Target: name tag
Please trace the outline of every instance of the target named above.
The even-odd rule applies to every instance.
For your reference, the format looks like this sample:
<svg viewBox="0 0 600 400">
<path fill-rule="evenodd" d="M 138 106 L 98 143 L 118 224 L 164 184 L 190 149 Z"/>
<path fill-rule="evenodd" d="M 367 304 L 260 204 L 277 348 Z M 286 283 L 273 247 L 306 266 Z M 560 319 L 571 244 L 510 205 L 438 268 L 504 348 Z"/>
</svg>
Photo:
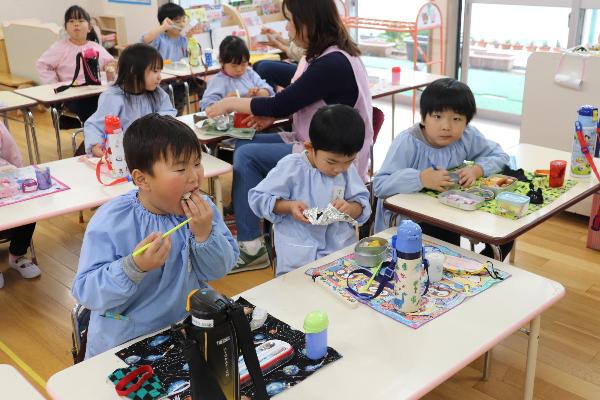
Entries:
<svg viewBox="0 0 600 400">
<path fill-rule="evenodd" d="M 332 196 L 332 200 L 340 199 L 344 199 L 345 189 L 345 187 L 343 186 L 334 186 Z"/>
</svg>

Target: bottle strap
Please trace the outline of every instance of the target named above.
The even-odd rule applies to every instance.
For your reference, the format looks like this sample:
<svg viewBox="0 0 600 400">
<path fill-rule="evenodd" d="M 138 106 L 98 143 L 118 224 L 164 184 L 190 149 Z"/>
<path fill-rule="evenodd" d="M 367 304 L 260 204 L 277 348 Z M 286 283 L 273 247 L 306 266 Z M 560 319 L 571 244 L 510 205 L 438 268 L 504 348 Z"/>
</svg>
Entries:
<svg viewBox="0 0 600 400">
<path fill-rule="evenodd" d="M 102 158 L 96 165 L 96 177 L 99 183 L 100 183 L 105 186 L 111 186 L 125 182 L 131 181 L 131 176 L 124 177 L 118 178 L 108 183 L 103 182 L 101 177 L 101 173 L 100 168 L 101 170 Z M 107 164 L 109 167 L 109 171 L 111 168 L 109 163 L 108 163 Z"/>
<path fill-rule="evenodd" d="M 581 123 L 578 120 L 575 124 L 576 131 L 576 135 L 578 139 L 581 150 L 594 173 L 599 182 L 600 180 L 600 174 L 598 171 L 583 135 L 583 131 Z M 593 221 L 590 228 L 594 231 L 600 231 L 600 205 L 594 217 L 593 215 Z M 597 131 L 600 135 L 600 128 L 597 128 Z"/>
<path fill-rule="evenodd" d="M 249 323 L 243 311 L 243 307 L 236 305 L 229 309 L 230 318 L 236 330 L 237 341 L 252 380 L 256 395 L 253 398 L 257 400 L 267 400 L 270 398 L 267 394 L 265 381 L 262 373 L 253 341 L 253 337 L 250 328 Z"/>
<path fill-rule="evenodd" d="M 83 56 L 81 52 L 79 52 L 76 57 L 76 65 L 74 75 L 72 81 L 69 85 L 66 85 L 60 86 L 54 89 L 54 93 L 57 94 L 66 90 L 69 88 L 73 87 L 82 86 L 80 85 L 76 85 L 75 83 L 79 74 L 80 70 L 80 63 L 84 63 Z"/>
</svg>

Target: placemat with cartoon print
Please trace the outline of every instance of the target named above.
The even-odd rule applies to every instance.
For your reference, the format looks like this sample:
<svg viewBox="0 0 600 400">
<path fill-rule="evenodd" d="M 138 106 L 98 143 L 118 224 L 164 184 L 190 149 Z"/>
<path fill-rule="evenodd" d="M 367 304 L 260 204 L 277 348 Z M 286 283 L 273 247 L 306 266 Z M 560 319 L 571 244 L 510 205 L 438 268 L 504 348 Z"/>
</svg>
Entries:
<svg viewBox="0 0 600 400">
<path fill-rule="evenodd" d="M 34 198 L 41 197 L 70 189 L 70 187 L 50 175 L 51 181 L 51 186 L 46 189 L 37 189 L 31 192 L 24 192 L 20 190 L 16 193 L 8 197 L 0 197 L 0 207 L 29 200 Z M 36 179 L 36 175 L 34 166 L 28 166 L 16 169 L 3 169 L 0 173 L 0 182 L 13 184 L 17 184 L 18 181 L 26 179 Z"/>
<path fill-rule="evenodd" d="M 537 211 L 551 203 L 578 183 L 572 179 L 565 179 L 563 186 L 556 188 L 549 187 L 547 178 L 534 176 L 531 172 L 525 172 L 526 176 L 534 183 L 535 189 L 541 188 L 544 200 L 543 204 L 529 204 L 528 209 L 523 216 L 525 216 Z M 484 202 L 482 206 L 478 210 L 484 211 L 496 215 L 515 220 L 521 218 L 504 212 L 498 209 L 496 199 L 492 199 Z M 524 195 L 526 195 L 530 190 L 529 182 L 517 181 L 516 186 L 513 192 Z M 430 196 L 438 198 L 440 192 L 424 189 L 422 192 Z M 481 179 L 479 178 L 472 187 L 480 187 Z M 465 191 L 471 188 L 466 188 Z"/>
<path fill-rule="evenodd" d="M 455 274 L 445 269 L 441 281 L 430 284 L 427 294 L 422 297 L 420 310 L 413 313 L 403 313 L 397 310 L 393 302 L 394 296 L 392 283 L 388 282 L 379 296 L 371 300 L 359 300 L 360 302 L 389 317 L 403 324 L 415 329 L 436 318 L 467 300 L 510 277 L 510 273 L 495 269 L 497 278 L 493 278 L 487 271 L 477 274 Z M 361 274 L 349 275 L 354 270 L 360 267 L 354 260 L 356 254 L 352 253 L 329 263 L 315 268 L 310 268 L 304 273 L 312 277 L 319 274 L 322 278 L 319 283 L 327 285 L 327 289 L 347 298 L 354 298 L 347 289 L 347 278 L 350 276 L 349 282 L 352 288 L 364 288 L 369 278 Z M 424 253 L 437 252 L 463 259 L 473 260 L 447 247 L 423 240 Z M 380 283 L 374 281 L 367 290 L 373 294 Z M 445 265 L 452 261 L 446 260 Z"/>
<path fill-rule="evenodd" d="M 151 365 L 167 391 L 167 398 L 173 400 L 191 400 L 189 369 L 177 337 L 178 333 L 167 329 L 119 351 L 115 355 L 129 365 Z M 290 360 L 265 375 L 268 396 L 273 396 L 299 383 L 318 370 L 342 357 L 337 351 L 328 346 L 328 355 L 319 361 L 310 360 L 305 355 L 305 334 L 269 314 L 263 326 L 253 331 L 254 344 L 258 345 L 268 340 L 277 339 L 289 343 L 294 349 L 294 355 Z M 241 388 L 242 400 L 251 400 L 255 394 L 252 384 Z M 255 307 L 249 302 L 241 297 L 235 302 L 246 307 Z"/>
</svg>

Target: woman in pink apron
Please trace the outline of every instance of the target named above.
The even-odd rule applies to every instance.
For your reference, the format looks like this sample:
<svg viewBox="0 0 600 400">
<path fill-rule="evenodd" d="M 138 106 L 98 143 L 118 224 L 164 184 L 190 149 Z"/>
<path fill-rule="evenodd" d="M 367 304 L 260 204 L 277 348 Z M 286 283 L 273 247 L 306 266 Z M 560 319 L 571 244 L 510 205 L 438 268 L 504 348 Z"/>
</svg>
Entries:
<svg viewBox="0 0 600 400">
<path fill-rule="evenodd" d="M 363 118 L 366 128 L 364 145 L 355 162 L 358 171 L 363 178 L 367 177 L 369 150 L 373 139 L 372 120 L 372 105 L 367 72 L 360 58 L 360 51 L 349 35 L 338 13 L 334 0 L 283 0 L 283 13 L 288 22 L 286 26 L 290 40 L 300 47 L 306 49 L 306 56 L 300 63 L 291 84 L 272 98 L 226 98 L 208 107 L 205 111 L 209 117 L 215 117 L 226 113 L 235 112 L 252 114 L 248 123 L 259 130 L 267 128 L 277 119 L 293 116 L 292 132 L 256 135 L 252 141 L 237 140 L 233 166 L 234 172 L 232 194 L 240 253 L 237 269 L 244 270 L 263 268 L 269 265 L 266 249 L 263 243 L 258 219 L 249 208 L 247 197 L 248 191 L 257 185 L 276 164 L 282 158 L 290 153 L 303 151 L 303 143 L 308 140 L 308 129 L 313 115 L 321 107 L 327 104 L 345 104 L 355 108 Z"/>
</svg>

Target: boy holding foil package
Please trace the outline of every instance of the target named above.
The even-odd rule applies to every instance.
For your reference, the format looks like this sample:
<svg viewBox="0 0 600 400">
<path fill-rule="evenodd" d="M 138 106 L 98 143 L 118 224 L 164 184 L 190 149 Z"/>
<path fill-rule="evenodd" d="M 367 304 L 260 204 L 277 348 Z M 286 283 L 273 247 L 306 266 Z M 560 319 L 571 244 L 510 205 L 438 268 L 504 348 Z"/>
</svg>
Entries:
<svg viewBox="0 0 600 400">
<path fill-rule="evenodd" d="M 248 193 L 249 206 L 257 216 L 269 220 L 274 224 L 278 276 L 345 247 L 355 242 L 354 220 L 359 224 L 365 223 L 371 214 L 368 191 L 352 163 L 364 142 L 364 123 L 357 111 L 346 105 L 330 105 L 322 108 L 314 115 L 309 128 L 310 142 L 305 143 L 305 152 L 288 155 L 281 160 L 258 185 Z M 325 219 L 329 225 L 317 224 Z"/>
</svg>

